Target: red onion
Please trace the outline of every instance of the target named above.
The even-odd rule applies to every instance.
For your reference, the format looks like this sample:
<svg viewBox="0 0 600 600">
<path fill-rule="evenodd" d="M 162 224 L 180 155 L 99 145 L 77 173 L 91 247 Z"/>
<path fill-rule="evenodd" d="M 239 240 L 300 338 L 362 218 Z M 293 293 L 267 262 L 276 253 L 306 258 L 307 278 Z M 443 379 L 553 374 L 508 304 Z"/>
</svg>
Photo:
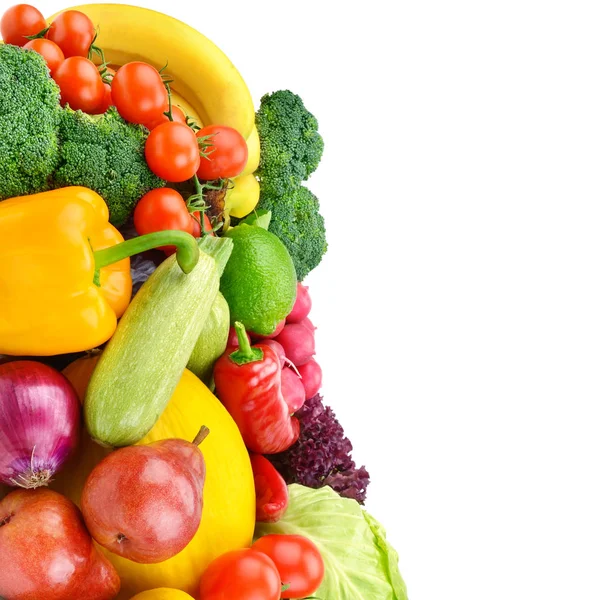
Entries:
<svg viewBox="0 0 600 600">
<path fill-rule="evenodd" d="M 74 389 L 64 375 L 49 366 L 33 361 L 16 361 L 0 365 L 0 483 L 26 488 L 34 488 L 47 485 L 55 473 L 59 470 L 78 443 L 80 422 L 80 403 Z"/>
</svg>

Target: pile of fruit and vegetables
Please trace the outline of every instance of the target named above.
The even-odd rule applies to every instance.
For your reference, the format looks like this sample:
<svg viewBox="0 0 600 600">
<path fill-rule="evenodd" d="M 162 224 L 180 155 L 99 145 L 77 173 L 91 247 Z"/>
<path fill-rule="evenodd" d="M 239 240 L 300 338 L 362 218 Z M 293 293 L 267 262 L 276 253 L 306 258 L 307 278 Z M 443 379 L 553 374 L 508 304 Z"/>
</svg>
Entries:
<svg viewBox="0 0 600 600">
<path fill-rule="evenodd" d="M 398 557 L 377 520 L 363 508 L 370 474 L 352 460 L 352 445 L 321 393 L 322 372 L 317 360 L 307 275 L 318 266 L 328 246 L 319 201 L 305 183 L 318 166 L 324 147 L 317 120 L 297 94 L 285 89 L 265 94 L 256 108 L 247 86 L 225 55 L 197 30 L 165 15 L 133 6 L 102 4 L 79 6 L 46 18 L 33 6 L 22 4 L 7 9 L 0 19 L 0 343 L 0 598 L 7 600 L 266 600 L 316 598 L 323 600 L 405 600 L 406 590 L 398 569 Z"/>
</svg>

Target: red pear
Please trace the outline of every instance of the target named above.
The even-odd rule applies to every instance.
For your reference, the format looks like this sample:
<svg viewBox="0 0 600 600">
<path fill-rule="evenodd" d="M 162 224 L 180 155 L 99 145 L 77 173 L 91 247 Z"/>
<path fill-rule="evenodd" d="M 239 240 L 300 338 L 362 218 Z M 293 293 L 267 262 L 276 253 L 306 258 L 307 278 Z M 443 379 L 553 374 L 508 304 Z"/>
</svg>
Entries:
<svg viewBox="0 0 600 600">
<path fill-rule="evenodd" d="M 197 532 L 201 519 L 203 504 L 203 491 L 206 469 L 203 455 L 197 446 L 209 431 L 204 427 L 192 443 L 178 439 L 162 440 L 146 445 L 124 447 L 110 454 L 98 464 L 90 474 L 83 489 L 81 503 L 85 522 L 93 537 L 97 542 L 114 553 L 133 561 L 146 564 L 165 561 L 184 549 Z"/>
<path fill-rule="evenodd" d="M 0 571 L 0 597 L 12 600 L 112 600 L 119 593 L 120 581 L 117 572 L 107 559 L 97 550 L 85 526 L 79 509 L 68 499 L 56 492 L 45 488 L 32 490 L 17 490 L 10 493 L 0 502 L 0 556 L 2 560 Z"/>
</svg>

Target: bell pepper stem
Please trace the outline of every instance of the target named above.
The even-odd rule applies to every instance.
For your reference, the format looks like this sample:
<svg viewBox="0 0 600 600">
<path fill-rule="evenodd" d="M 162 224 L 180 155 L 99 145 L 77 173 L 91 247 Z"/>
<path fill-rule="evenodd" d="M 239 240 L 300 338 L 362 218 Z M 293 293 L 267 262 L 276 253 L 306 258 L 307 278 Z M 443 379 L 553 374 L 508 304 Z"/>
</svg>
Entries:
<svg viewBox="0 0 600 600">
<path fill-rule="evenodd" d="M 199 252 L 197 241 L 192 235 L 186 232 L 175 230 L 165 230 L 151 233 L 133 238 L 105 249 L 94 251 L 96 270 L 98 271 L 102 268 L 139 253 L 162 246 L 176 246 L 176 259 L 182 271 L 187 274 L 191 272 L 198 262 Z"/>
<path fill-rule="evenodd" d="M 248 339 L 244 325 L 237 320 L 234 325 L 238 340 L 239 348 L 230 354 L 229 357 L 235 364 L 240 365 L 258 361 L 264 359 L 264 353 L 260 348 L 252 347 Z"/>
</svg>

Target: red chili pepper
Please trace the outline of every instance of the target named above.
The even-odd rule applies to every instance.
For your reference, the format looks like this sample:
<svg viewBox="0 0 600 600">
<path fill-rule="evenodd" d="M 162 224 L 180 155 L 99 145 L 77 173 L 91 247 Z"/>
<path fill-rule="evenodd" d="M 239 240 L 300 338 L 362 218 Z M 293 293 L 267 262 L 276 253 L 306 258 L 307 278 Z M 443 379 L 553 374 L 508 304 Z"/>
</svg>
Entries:
<svg viewBox="0 0 600 600">
<path fill-rule="evenodd" d="M 263 522 L 273 523 L 278 521 L 284 514 L 288 506 L 288 488 L 283 478 L 268 459 L 259 454 L 251 453 L 250 457 L 254 478 L 256 494 L 256 521 Z"/>
<path fill-rule="evenodd" d="M 217 360 L 213 372 L 217 395 L 236 423 L 248 449 L 261 454 L 275 454 L 286 450 L 299 438 L 299 423 L 296 417 L 292 417 L 290 410 L 283 396 L 281 386 L 281 364 L 279 358 L 273 349 L 265 344 L 250 345 L 243 325 L 236 321 L 235 326 L 240 347 L 224 354 Z"/>
</svg>

